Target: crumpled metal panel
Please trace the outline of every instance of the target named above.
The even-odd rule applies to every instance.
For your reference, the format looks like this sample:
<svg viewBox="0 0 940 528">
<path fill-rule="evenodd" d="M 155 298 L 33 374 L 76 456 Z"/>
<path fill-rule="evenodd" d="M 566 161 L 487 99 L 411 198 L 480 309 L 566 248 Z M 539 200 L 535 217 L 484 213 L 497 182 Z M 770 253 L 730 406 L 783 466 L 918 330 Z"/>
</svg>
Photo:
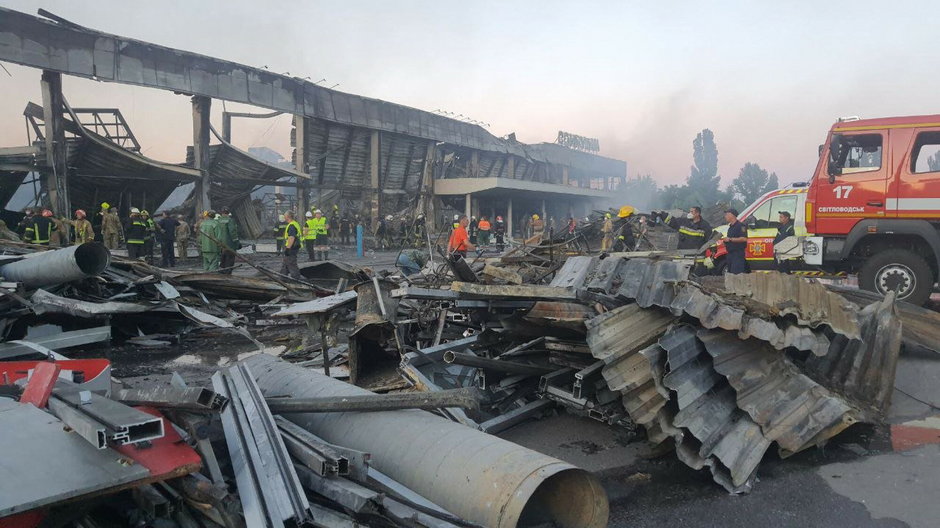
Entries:
<svg viewBox="0 0 940 528">
<path fill-rule="evenodd" d="M 668 307 L 677 315 L 684 313 L 696 318 L 706 329 L 718 328 L 737 331 L 740 338 L 754 337 L 767 342 L 779 350 L 789 347 L 810 351 L 817 355 L 825 354 L 829 347 L 829 340 L 822 331 L 791 324 L 782 323 L 783 328 L 774 321 L 750 315 L 743 307 L 730 304 L 730 301 L 718 295 L 703 291 L 699 285 L 689 282 L 684 282 L 679 286 L 675 297 Z"/>
<path fill-rule="evenodd" d="M 785 457 L 813 445 L 817 445 L 834 436 L 857 421 L 858 411 L 801 372 L 790 360 L 767 344 L 756 340 L 742 340 L 732 333 L 719 330 L 699 330 L 696 336 L 713 359 L 714 369 L 726 378 L 736 392 L 737 405 L 759 424 L 766 438 L 779 444 Z"/>
<path fill-rule="evenodd" d="M 568 258 L 556 274 L 550 284 L 552 286 L 567 287 L 576 289 L 583 287 L 597 261 L 596 257 L 584 256 L 573 256 Z"/>
<path fill-rule="evenodd" d="M 656 341 L 666 330 L 675 318 L 666 312 L 658 309 L 643 309 L 633 303 L 618 308 L 587 321 L 587 343 L 595 358 L 611 362 L 625 355 L 632 354 Z"/>
<path fill-rule="evenodd" d="M 715 370 L 707 353 L 696 337 L 695 329 L 686 324 L 671 329 L 660 341 L 660 345 L 666 350 L 668 373 L 663 379 L 663 384 L 675 392 L 679 409 L 673 421 L 673 426 L 687 429 L 701 444 L 697 453 L 703 465 L 710 467 L 714 480 L 733 493 L 748 492 L 753 484 L 757 466 L 771 443 L 763 434 L 759 425 L 737 407 L 734 390 Z M 687 442 L 687 438 L 678 438 L 676 443 Z M 702 466 L 688 464 L 694 469 Z"/>
<path fill-rule="evenodd" d="M 585 286 L 589 291 L 607 294 L 612 294 L 622 286 L 624 279 L 624 268 L 626 267 L 628 260 L 612 256 L 604 259 L 599 259 L 588 281 Z"/>
<path fill-rule="evenodd" d="M 725 290 L 730 293 L 747 297 L 769 306 L 772 310 L 780 315 L 794 315 L 798 324 L 815 328 L 821 325 L 828 325 L 836 332 L 850 338 L 856 339 L 860 337 L 858 315 L 859 307 L 817 282 L 792 275 L 777 273 L 754 273 L 750 274 L 725 274 L 724 279 Z"/>
<path fill-rule="evenodd" d="M 634 258 L 627 261 L 623 271 L 623 283 L 617 295 L 622 298 L 634 300 L 642 307 L 647 308 L 651 306 L 669 307 L 675 295 L 676 284 L 687 279 L 691 268 L 694 262 L 690 260 L 656 260 L 641 258 Z"/>
<path fill-rule="evenodd" d="M 866 306 L 859 314 L 861 325 L 861 340 L 849 339 L 843 336 L 835 336 L 826 354 L 821 357 L 809 357 L 806 362 L 806 373 L 828 388 L 866 406 L 878 416 L 883 416 L 890 404 L 890 398 L 893 391 L 903 329 L 895 304 L 895 295 L 892 291 L 883 301 Z"/>
</svg>

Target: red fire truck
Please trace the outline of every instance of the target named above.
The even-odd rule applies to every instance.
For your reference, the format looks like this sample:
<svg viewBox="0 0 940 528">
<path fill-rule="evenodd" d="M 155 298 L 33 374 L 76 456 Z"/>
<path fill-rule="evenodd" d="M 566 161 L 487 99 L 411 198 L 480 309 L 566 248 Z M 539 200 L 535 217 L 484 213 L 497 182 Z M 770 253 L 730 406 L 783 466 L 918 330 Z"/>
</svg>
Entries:
<svg viewBox="0 0 940 528">
<path fill-rule="evenodd" d="M 790 211 L 795 223 L 795 233 L 803 241 L 794 268 L 804 273 L 817 274 L 857 273 L 861 288 L 882 293 L 897 291 L 899 298 L 915 304 L 924 304 L 934 289 L 940 270 L 940 115 L 872 119 L 844 118 L 835 123 L 820 150 L 819 160 L 812 181 L 768 193 L 743 210 L 739 217 L 749 228 L 746 255 L 753 270 L 772 269 L 774 265 L 773 239 L 776 234 L 778 211 Z M 720 242 L 706 253 L 719 271 L 723 266 L 724 246 Z"/>
</svg>

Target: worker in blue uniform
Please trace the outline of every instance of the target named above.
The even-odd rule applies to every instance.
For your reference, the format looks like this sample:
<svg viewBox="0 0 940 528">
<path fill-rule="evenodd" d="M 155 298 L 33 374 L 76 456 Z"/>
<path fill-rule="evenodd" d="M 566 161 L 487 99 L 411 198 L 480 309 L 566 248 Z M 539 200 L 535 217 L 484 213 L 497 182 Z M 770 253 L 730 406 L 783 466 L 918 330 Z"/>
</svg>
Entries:
<svg viewBox="0 0 940 528">
<path fill-rule="evenodd" d="M 737 218 L 738 212 L 732 208 L 725 211 L 725 219 L 729 225 L 727 236 L 722 239 L 727 252 L 727 272 L 733 274 L 749 273 L 749 268 L 746 259 L 745 250 L 747 243 L 747 226 Z"/>
</svg>

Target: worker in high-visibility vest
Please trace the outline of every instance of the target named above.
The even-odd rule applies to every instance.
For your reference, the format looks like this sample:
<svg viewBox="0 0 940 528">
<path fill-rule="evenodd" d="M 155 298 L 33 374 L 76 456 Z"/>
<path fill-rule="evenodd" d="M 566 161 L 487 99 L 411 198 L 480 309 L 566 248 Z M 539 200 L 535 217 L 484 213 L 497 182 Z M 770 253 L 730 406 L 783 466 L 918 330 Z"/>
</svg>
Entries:
<svg viewBox="0 0 940 528">
<path fill-rule="evenodd" d="M 477 241 L 478 245 L 483 246 L 488 246 L 490 241 L 491 224 L 486 216 L 482 216 L 478 223 L 478 228 Z"/>
<path fill-rule="evenodd" d="M 284 240 L 284 255 L 281 273 L 297 279 L 301 279 L 301 276 L 297 262 L 297 255 L 301 241 L 301 234 L 302 232 L 300 224 L 294 220 L 293 213 L 289 212 L 284 214 L 285 223 L 285 227 L 281 234 Z"/>
<path fill-rule="evenodd" d="M 315 244 L 317 237 L 317 223 L 314 218 L 314 213 L 308 210 L 305 214 L 306 219 L 303 228 L 302 241 L 307 252 L 309 261 L 313 261 L 317 260 L 315 252 Z"/>
<path fill-rule="evenodd" d="M 138 259 L 144 255 L 144 247 L 147 234 L 147 223 L 142 219 L 139 208 L 130 208 L 130 216 L 127 225 L 124 230 L 126 235 L 126 239 L 128 255 L 131 259 Z"/>
<path fill-rule="evenodd" d="M 81 209 L 75 210 L 75 219 L 69 222 L 74 229 L 75 235 L 73 242 L 74 245 L 79 245 L 88 242 L 94 241 L 95 235 L 91 222 L 86 217 L 86 212 Z"/>
<path fill-rule="evenodd" d="M 329 223 L 326 217 L 323 215 L 321 210 L 317 209 L 314 213 L 313 224 L 316 231 L 315 248 L 315 257 L 322 260 L 328 260 L 329 244 Z"/>
<path fill-rule="evenodd" d="M 53 221 L 53 215 L 52 211 L 45 208 L 39 216 L 34 216 L 24 232 L 24 240 L 30 243 L 49 246 L 52 236 L 56 229 L 56 225 Z"/>
</svg>

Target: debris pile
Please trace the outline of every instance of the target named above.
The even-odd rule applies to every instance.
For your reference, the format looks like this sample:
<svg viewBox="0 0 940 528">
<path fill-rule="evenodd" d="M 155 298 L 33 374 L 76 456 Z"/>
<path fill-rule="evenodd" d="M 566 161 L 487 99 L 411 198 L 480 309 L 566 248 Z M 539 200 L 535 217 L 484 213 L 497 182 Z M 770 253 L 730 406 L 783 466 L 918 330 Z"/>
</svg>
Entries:
<svg viewBox="0 0 940 528">
<path fill-rule="evenodd" d="M 423 269 L 406 274 L 369 271 L 330 261 L 308 264 L 301 280 L 282 277 L 256 265 L 257 276 L 172 272 L 100 253 L 93 243 L 52 252 L 12 243 L 0 263 L 3 285 L 5 342 L 0 344 L 0 428 L 16 432 L 1 437 L 0 446 L 27 480 L 0 483 L 0 516 L 16 515 L 28 526 L 63 515 L 84 523 L 172 522 L 180 526 L 529 526 L 551 521 L 561 526 L 605 526 L 608 499 L 595 476 L 569 464 L 492 436 L 525 421 L 568 411 L 619 429 L 621 437 L 673 448 L 679 460 L 695 469 L 706 470 L 730 493 L 752 490 L 760 462 L 775 444 L 781 458 L 824 443 L 856 423 L 880 423 L 888 410 L 901 348 L 940 349 L 927 329 L 936 317 L 896 302 L 777 273 L 698 278 L 690 274 L 695 262 L 679 253 L 653 251 L 586 256 L 568 241 L 547 241 L 458 261 L 425 256 Z M 179 376 L 130 388 L 112 379 L 108 359 L 70 359 L 58 351 L 118 337 L 142 348 L 206 326 L 232 332 L 258 350 L 195 383 Z M 40 317 L 77 330 L 17 340 Z M 288 327 L 286 350 L 265 348 L 260 329 Z M 62 261 L 58 281 L 22 263 Z M 54 471 L 67 474 L 53 482 L 41 475 Z M 37 462 L 37 453 L 55 453 Z M 119 497 L 103 503 L 93 497 Z"/>
</svg>

